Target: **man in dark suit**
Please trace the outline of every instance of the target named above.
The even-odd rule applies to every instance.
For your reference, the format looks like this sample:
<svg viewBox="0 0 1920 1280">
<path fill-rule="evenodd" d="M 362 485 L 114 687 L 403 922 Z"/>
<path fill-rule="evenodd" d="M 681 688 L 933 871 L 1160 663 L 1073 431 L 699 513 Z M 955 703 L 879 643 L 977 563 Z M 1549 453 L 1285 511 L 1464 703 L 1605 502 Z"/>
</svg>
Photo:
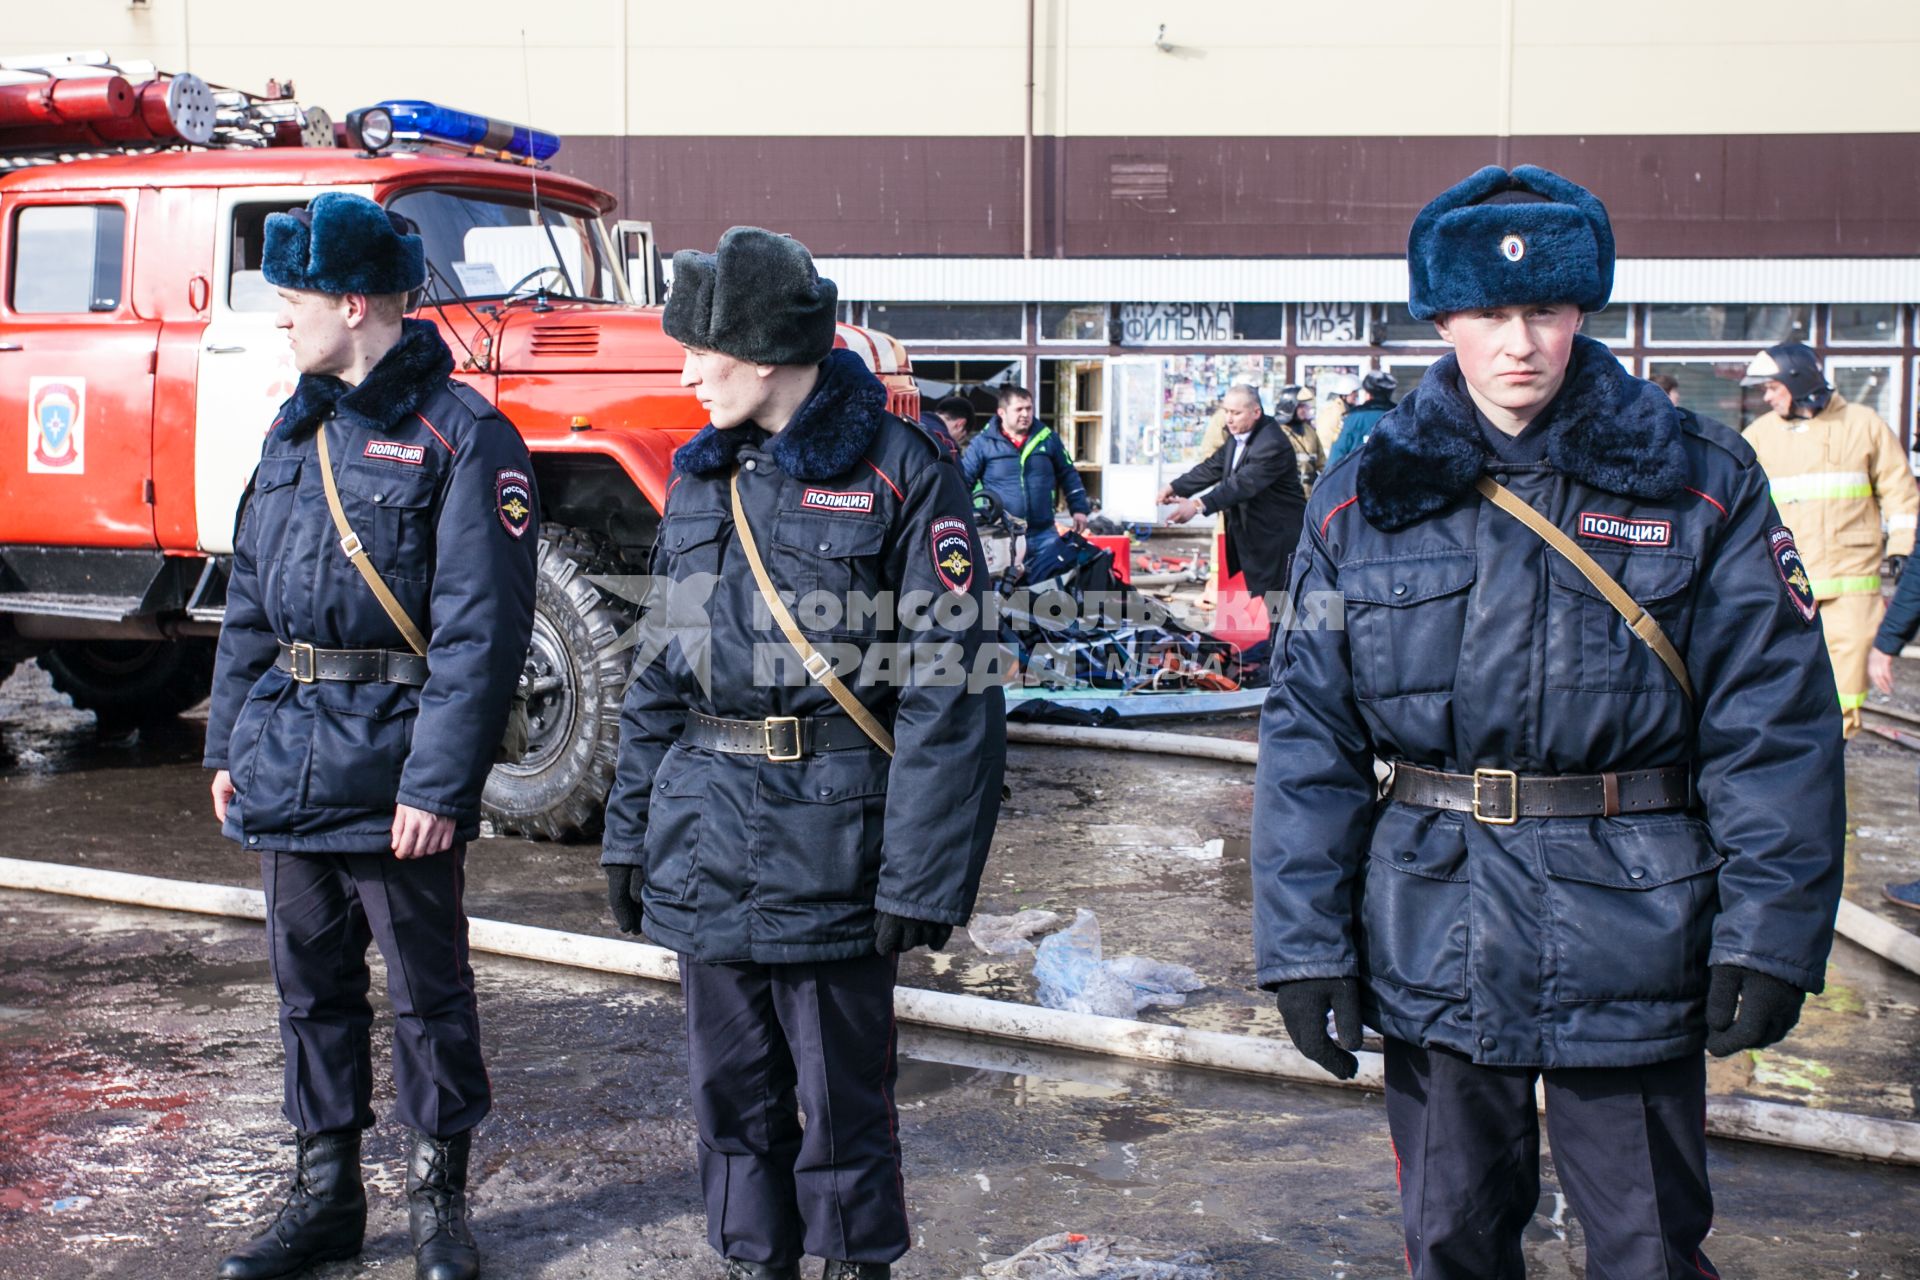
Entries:
<svg viewBox="0 0 1920 1280">
<path fill-rule="evenodd" d="M 1305 505 L 1292 438 L 1276 420 L 1265 413 L 1258 390 L 1251 386 L 1237 384 L 1224 397 L 1228 435 L 1223 447 L 1163 488 L 1158 500 L 1164 505 L 1179 500 L 1168 521 L 1182 525 L 1198 515 L 1226 512 L 1226 572 L 1244 574 L 1248 594 L 1261 595 L 1285 589 L 1291 555 L 1299 538 Z"/>
</svg>

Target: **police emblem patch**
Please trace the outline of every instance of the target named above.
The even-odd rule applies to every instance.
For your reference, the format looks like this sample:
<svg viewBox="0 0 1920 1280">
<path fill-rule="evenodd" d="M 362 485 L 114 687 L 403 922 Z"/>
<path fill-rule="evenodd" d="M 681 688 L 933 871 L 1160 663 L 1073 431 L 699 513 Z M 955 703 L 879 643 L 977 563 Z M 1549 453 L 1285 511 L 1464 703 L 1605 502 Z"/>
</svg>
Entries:
<svg viewBox="0 0 1920 1280">
<path fill-rule="evenodd" d="M 948 589 L 957 592 L 966 592 L 971 584 L 973 569 L 970 538 L 967 523 L 959 518 L 945 517 L 934 521 L 931 527 L 932 554 L 937 574 Z"/>
<path fill-rule="evenodd" d="M 419 467 L 424 464 L 425 449 L 423 445 L 377 440 L 369 440 L 363 449 L 363 457 L 396 462 Z"/>
<path fill-rule="evenodd" d="M 502 468 L 496 474 L 496 502 L 499 519 L 509 534 L 516 538 L 522 537 L 529 528 L 533 512 L 531 479 L 518 469 Z"/>
<path fill-rule="evenodd" d="M 1815 618 L 1818 609 L 1809 574 L 1797 550 L 1790 530 L 1784 526 L 1778 526 L 1768 532 L 1769 551 L 1785 586 L 1789 600 L 1805 621 L 1810 622 Z"/>
<path fill-rule="evenodd" d="M 1527 249 L 1524 239 L 1518 235 L 1510 233 L 1503 238 L 1500 247 L 1501 254 L 1509 261 L 1517 263 L 1525 256 Z"/>
</svg>

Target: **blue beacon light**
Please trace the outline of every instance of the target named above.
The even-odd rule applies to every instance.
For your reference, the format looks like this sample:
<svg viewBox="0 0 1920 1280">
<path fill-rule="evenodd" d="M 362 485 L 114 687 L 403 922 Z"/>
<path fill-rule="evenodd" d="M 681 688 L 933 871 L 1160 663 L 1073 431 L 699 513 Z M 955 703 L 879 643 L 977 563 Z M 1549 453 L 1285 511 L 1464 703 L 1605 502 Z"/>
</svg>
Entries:
<svg viewBox="0 0 1920 1280">
<path fill-rule="evenodd" d="M 557 135 L 529 127 L 457 110 L 422 100 L 386 100 L 377 105 L 390 114 L 394 137 L 413 137 L 465 146 L 477 146 L 543 161 L 549 159 L 560 149 L 561 141 Z"/>
</svg>

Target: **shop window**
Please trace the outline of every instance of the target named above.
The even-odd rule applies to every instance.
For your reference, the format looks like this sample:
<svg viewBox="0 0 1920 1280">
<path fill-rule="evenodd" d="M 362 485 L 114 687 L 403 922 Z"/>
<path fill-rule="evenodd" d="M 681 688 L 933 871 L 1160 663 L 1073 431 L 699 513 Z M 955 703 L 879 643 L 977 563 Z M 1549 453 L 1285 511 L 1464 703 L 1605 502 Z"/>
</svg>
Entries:
<svg viewBox="0 0 1920 1280">
<path fill-rule="evenodd" d="M 1050 303 L 1039 305 L 1040 341 L 1052 341 L 1105 344 L 1108 340 L 1107 328 L 1109 308 L 1105 303 L 1064 304 Z"/>
<path fill-rule="evenodd" d="M 119 204 L 39 205 L 22 208 L 14 224 L 14 259 L 9 301 L 16 312 L 31 314 L 62 314 L 117 311 L 122 297 L 126 212 Z"/>
<path fill-rule="evenodd" d="M 1006 384 L 1025 385 L 1025 364 L 1023 360 L 1003 357 L 976 357 L 932 358 L 917 354 L 913 361 L 913 370 L 923 409 L 929 411 L 940 400 L 950 395 L 959 395 L 968 400 L 974 412 L 972 429 L 977 432 L 995 415 L 998 389 Z"/>
<path fill-rule="evenodd" d="M 1285 319 L 1286 305 L 1279 303 L 1236 303 L 1233 312 L 1235 334 L 1241 341 L 1279 343 L 1285 341 Z"/>
<path fill-rule="evenodd" d="M 1626 345 L 1629 337 L 1629 307 L 1624 304 L 1613 304 L 1598 312 L 1590 313 L 1585 316 L 1581 331 L 1588 337 L 1614 347 Z"/>
<path fill-rule="evenodd" d="M 1377 340 L 1388 345 L 1444 345 L 1436 331 L 1433 322 L 1414 319 L 1406 304 L 1388 303 L 1375 307 L 1373 335 Z"/>
<path fill-rule="evenodd" d="M 1759 387 L 1742 387 L 1740 383 L 1746 372 L 1747 360 L 1743 358 L 1733 360 L 1713 358 L 1689 359 L 1657 359 L 1647 361 L 1646 377 L 1667 373 L 1678 381 L 1677 403 L 1701 416 L 1716 420 L 1738 432 L 1767 411 Z"/>
<path fill-rule="evenodd" d="M 933 303 L 872 302 L 868 304 L 867 323 L 901 341 L 1021 341 L 1024 337 L 1024 306 L 1020 304 L 976 303 L 957 304 Z"/>
<path fill-rule="evenodd" d="M 1826 361 L 1827 379 L 1838 394 L 1850 402 L 1868 407 L 1890 424 L 1898 424 L 1897 361 L 1892 359 L 1869 359 L 1838 357 Z"/>
<path fill-rule="evenodd" d="M 1836 344 L 1870 345 L 1895 344 L 1901 340 L 1901 308 L 1893 304 L 1842 303 L 1830 305 L 1828 330 L 1829 342 Z"/>
<path fill-rule="evenodd" d="M 1370 340 L 1369 305 L 1361 303 L 1338 303 L 1310 302 L 1300 304 L 1299 341 L 1300 345 L 1340 345 L 1365 343 Z"/>
<path fill-rule="evenodd" d="M 1038 415 L 1053 427 L 1082 476 L 1082 480 L 1096 506 L 1101 503 L 1100 473 L 1107 450 L 1105 401 L 1106 359 L 1044 359 L 1040 360 Z"/>
<path fill-rule="evenodd" d="M 1383 361 L 1383 367 L 1394 376 L 1397 385 L 1393 393 L 1395 404 L 1402 402 L 1421 381 L 1437 358 L 1421 358 L 1399 357 Z"/>
<path fill-rule="evenodd" d="M 1655 304 L 1647 307 L 1648 342 L 1653 344 L 1726 343 L 1761 348 L 1783 342 L 1809 340 L 1812 308 L 1803 304 Z"/>
<path fill-rule="evenodd" d="M 1128 346 L 1205 345 L 1231 342 L 1237 339 L 1234 303 L 1155 302 L 1122 304 L 1120 308 L 1120 344 Z"/>
</svg>

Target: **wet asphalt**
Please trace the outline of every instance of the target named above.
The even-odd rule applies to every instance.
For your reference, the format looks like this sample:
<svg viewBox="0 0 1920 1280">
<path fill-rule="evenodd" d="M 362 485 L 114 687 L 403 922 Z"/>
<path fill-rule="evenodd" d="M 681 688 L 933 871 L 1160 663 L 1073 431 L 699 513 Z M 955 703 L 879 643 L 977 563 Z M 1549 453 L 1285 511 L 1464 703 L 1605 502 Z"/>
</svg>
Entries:
<svg viewBox="0 0 1920 1280">
<path fill-rule="evenodd" d="M 0 1280 L 202 1276 L 269 1204 L 288 1166 L 273 995 L 258 925 L 0 892 Z M 902 1129 L 916 1248 L 895 1270 L 907 1279 L 964 1277 L 1054 1231 L 1125 1235 L 1173 1252 L 1202 1249 L 1221 1277 L 1391 1277 L 1403 1274 L 1392 1157 L 1379 1098 L 1329 1089 L 1140 1067 L 908 1029 L 903 1032 Z M 475 958 L 496 1106 L 476 1140 L 473 1205 L 490 1276 L 716 1278 L 722 1269 L 706 1245 L 684 1083 L 683 1010 L 675 987 L 489 957 Z M 1192 965 L 1210 984 L 1185 1008 L 1146 1016 L 1201 1027 L 1278 1036 L 1278 1018 L 1252 984 L 1245 843 L 1251 812 L 1251 769 L 1166 758 L 1016 746 L 1008 804 L 981 892 L 981 911 L 1095 909 L 1109 948 Z M 219 838 L 207 810 L 199 722 L 105 740 L 28 666 L 0 687 L 0 854 L 257 888 L 256 862 Z M 1727 1277 L 1920 1277 L 1920 1172 L 1716 1140 L 1710 1155 L 1719 1213 L 1707 1251 Z M 1823 994 L 1782 1046 L 1711 1066 L 1715 1091 L 1920 1120 L 1920 982 L 1841 941 Z M 469 855 L 471 914 L 610 936 L 595 848 L 484 839 Z M 1879 903 L 1882 883 L 1919 876 L 1913 752 L 1864 738 L 1849 749 L 1849 896 L 1911 929 L 1919 922 Z M 400 1194 L 402 1134 L 383 1123 L 367 1139 L 373 1214 L 362 1259 L 316 1270 L 322 1280 L 411 1275 Z M 1031 1003 L 1031 959 L 986 957 L 958 936 L 945 955 L 910 957 L 903 982 Z M 1562 1199 L 1549 1162 L 1527 1248 L 1532 1277 L 1585 1278 L 1581 1230 Z M 386 1096 L 384 1005 L 376 1029 L 376 1108 Z M 1204 731 L 1251 737 L 1250 719 Z M 1902 664 L 1905 683 L 1920 690 L 1920 664 Z"/>
</svg>

